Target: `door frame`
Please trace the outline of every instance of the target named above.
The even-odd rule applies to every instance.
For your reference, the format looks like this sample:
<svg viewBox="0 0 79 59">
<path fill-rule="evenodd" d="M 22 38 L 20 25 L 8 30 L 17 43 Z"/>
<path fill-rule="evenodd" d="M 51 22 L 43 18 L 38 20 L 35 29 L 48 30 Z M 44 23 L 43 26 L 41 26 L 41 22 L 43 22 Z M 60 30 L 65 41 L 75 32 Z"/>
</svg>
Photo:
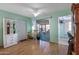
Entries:
<svg viewBox="0 0 79 59">
<path fill-rule="evenodd" d="M 51 18 L 48 18 L 43 20 L 48 20 L 49 23 L 49 25 L 52 25 L 50 24 L 50 20 Z M 36 24 L 38 24 L 36 19 Z M 49 39 L 49 42 L 50 42 L 50 39 Z M 37 26 L 36 26 L 37 27 Z M 50 32 L 50 31 L 49 31 Z M 51 37 L 50 37 L 51 38 Z"/>
</svg>

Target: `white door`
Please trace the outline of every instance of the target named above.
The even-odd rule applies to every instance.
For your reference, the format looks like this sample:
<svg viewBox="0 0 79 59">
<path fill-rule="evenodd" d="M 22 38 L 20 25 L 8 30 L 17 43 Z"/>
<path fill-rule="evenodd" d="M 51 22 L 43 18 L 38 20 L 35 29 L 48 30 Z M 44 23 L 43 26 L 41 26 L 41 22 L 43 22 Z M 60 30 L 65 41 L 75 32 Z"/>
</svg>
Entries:
<svg viewBox="0 0 79 59">
<path fill-rule="evenodd" d="M 25 39 L 27 39 L 27 33 L 26 26 L 26 22 L 21 20 L 17 20 L 16 23 L 16 31 L 18 34 L 18 41 Z"/>
</svg>

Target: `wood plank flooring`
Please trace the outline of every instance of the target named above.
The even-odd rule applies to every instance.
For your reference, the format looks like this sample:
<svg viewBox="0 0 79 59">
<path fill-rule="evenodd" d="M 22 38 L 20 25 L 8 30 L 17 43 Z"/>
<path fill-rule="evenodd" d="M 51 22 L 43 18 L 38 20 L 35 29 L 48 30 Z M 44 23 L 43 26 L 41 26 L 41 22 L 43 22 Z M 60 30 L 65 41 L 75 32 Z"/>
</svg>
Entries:
<svg viewBox="0 0 79 59">
<path fill-rule="evenodd" d="M 66 53 L 67 51 L 67 46 L 63 45 L 55 44 L 56 43 L 51 43 L 43 41 L 39 40 L 41 41 L 35 40 L 29 40 L 21 42 L 16 45 L 6 48 L 4 48 L 0 47 L 0 55 L 64 55 L 68 53 Z"/>
</svg>

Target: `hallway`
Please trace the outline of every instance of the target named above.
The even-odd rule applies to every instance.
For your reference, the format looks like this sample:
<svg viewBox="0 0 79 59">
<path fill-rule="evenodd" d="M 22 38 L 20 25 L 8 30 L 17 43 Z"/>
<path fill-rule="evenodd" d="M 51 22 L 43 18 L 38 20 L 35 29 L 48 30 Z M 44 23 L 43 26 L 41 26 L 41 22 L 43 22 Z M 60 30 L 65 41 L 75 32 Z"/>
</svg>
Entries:
<svg viewBox="0 0 79 59">
<path fill-rule="evenodd" d="M 7 55 L 5 54 L 10 55 L 56 55 L 60 54 L 61 55 L 65 55 L 67 51 L 67 47 L 66 49 L 67 46 L 63 45 L 59 45 L 55 43 L 51 43 L 43 41 L 32 40 L 28 40 L 26 41 L 20 42 L 20 43 L 14 46 L 7 48 L 0 48 L 0 54 L 3 55 Z"/>
</svg>

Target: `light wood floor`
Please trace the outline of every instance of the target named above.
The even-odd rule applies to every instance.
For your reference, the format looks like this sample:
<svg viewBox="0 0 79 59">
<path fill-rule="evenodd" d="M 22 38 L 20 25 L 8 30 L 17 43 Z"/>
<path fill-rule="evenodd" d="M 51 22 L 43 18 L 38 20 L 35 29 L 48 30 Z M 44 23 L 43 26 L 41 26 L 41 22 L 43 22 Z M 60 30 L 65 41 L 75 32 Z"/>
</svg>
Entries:
<svg viewBox="0 0 79 59">
<path fill-rule="evenodd" d="M 29 40 L 21 42 L 16 45 L 12 46 L 8 48 L 2 48 L 1 46 L 0 50 L 0 54 L 3 55 L 3 54 L 8 55 L 60 55 L 58 54 L 62 55 L 61 54 L 63 55 L 68 53 L 66 53 L 67 51 L 67 46 L 63 45 L 59 45 L 54 43 L 51 43 L 43 41 L 32 40 Z"/>
</svg>

